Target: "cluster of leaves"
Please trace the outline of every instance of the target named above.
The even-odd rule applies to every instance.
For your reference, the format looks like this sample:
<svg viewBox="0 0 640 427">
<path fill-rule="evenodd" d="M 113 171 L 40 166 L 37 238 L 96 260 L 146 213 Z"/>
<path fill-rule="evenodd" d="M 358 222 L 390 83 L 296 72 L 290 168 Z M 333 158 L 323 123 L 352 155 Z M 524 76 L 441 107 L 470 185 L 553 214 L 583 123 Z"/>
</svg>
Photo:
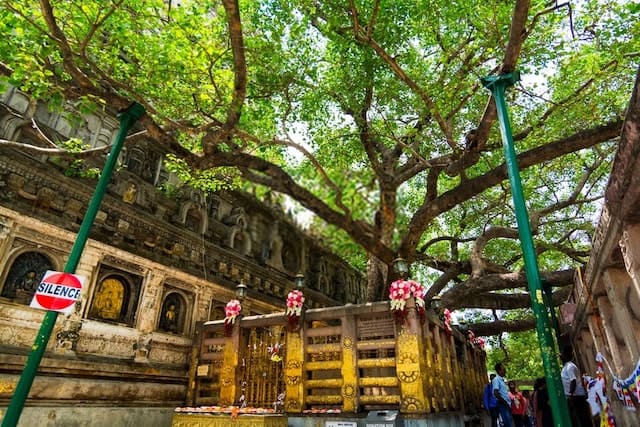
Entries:
<svg viewBox="0 0 640 427">
<path fill-rule="evenodd" d="M 11 36 L 0 38 L 3 78 L 44 101 L 60 104 L 62 99 L 83 100 L 84 106 L 125 108 L 134 100 L 144 105 L 148 114 L 141 122 L 149 136 L 175 154 L 168 167 L 190 186 L 209 192 L 235 185 L 286 195 L 314 214 L 313 232 L 367 273 L 369 299 L 382 295 L 389 282 L 389 266 L 398 255 L 408 260 L 429 279 L 428 297 L 439 293 L 450 309 L 477 308 L 518 309 L 529 304 L 500 135 L 497 129 L 495 104 L 478 79 L 492 74 L 521 70 L 524 78 L 507 94 L 520 168 L 543 276 L 558 290 L 573 283 L 572 270 L 585 262 L 594 221 L 633 82 L 640 42 L 639 7 L 626 1 L 585 0 L 571 8 L 542 1 L 433 1 L 427 6 L 414 0 L 327 2 L 300 0 L 245 1 L 241 0 L 164 2 L 160 0 L 86 1 L 43 0 L 37 3 L 7 0 L 0 4 L 0 31 Z"/>
</svg>

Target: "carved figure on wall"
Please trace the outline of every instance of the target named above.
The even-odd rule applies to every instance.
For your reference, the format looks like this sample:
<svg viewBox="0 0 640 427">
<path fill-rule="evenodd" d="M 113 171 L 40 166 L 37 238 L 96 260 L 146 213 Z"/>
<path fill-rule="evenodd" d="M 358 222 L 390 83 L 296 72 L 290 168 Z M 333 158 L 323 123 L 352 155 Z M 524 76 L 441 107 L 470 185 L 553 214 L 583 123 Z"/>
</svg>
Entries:
<svg viewBox="0 0 640 427">
<path fill-rule="evenodd" d="M 118 280 L 110 277 L 102 282 L 98 291 L 96 294 L 92 307 L 92 314 L 100 318 L 108 320 L 118 320 L 122 307 L 124 295 L 124 285 Z"/>
<path fill-rule="evenodd" d="M 38 278 L 36 276 L 36 272 L 30 269 L 25 275 L 19 284 L 17 288 L 29 292 L 34 292 L 39 282 Z"/>
<path fill-rule="evenodd" d="M 239 207 L 234 207 L 231 211 L 230 215 L 224 218 L 223 223 L 229 227 L 226 244 L 233 249 L 234 249 L 244 255 L 250 255 L 252 247 L 251 237 L 247 230 L 247 222 L 245 213 L 243 208 Z"/>
<path fill-rule="evenodd" d="M 68 318 L 65 320 L 61 331 L 57 333 L 56 337 L 57 339 L 56 348 L 67 351 L 75 351 L 80 337 L 79 333 L 82 327 L 82 322 L 77 320 L 72 320 Z"/>
<path fill-rule="evenodd" d="M 137 187 L 134 183 L 130 183 L 128 188 L 124 193 L 122 197 L 123 202 L 127 203 L 128 204 L 134 204 L 136 196 L 137 191 Z"/>
<path fill-rule="evenodd" d="M 225 310 L 223 305 L 213 305 L 218 303 L 214 300 L 211 304 L 212 304 L 212 308 L 209 315 L 209 319 L 207 319 L 211 321 L 214 320 L 221 320 L 225 318 Z"/>
<path fill-rule="evenodd" d="M 219 211 L 220 201 L 219 197 L 215 196 L 211 196 L 208 203 L 208 214 L 210 218 L 214 220 L 218 220 L 218 215 Z"/>
<path fill-rule="evenodd" d="M 282 254 L 283 242 L 282 238 L 279 233 L 279 227 L 277 222 L 272 229 L 269 238 L 269 249 L 268 251 L 269 257 L 267 261 L 267 264 L 277 269 L 282 270 L 284 269 L 282 258 Z"/>
<path fill-rule="evenodd" d="M 159 329 L 166 332 L 177 333 L 181 332 L 180 327 L 180 316 L 182 308 L 182 302 L 179 296 L 175 293 L 170 293 L 165 299 L 162 309 L 162 314 L 159 323 Z"/>
<path fill-rule="evenodd" d="M 176 332 L 177 328 L 177 316 L 175 304 L 171 304 L 165 312 L 163 318 L 163 322 L 162 329 L 171 332 Z"/>
<path fill-rule="evenodd" d="M 146 334 L 139 337 L 137 341 L 133 344 L 134 356 L 134 362 L 147 362 L 149 353 L 151 349 L 152 339 L 152 334 Z"/>
<path fill-rule="evenodd" d="M 13 263 L 10 269 L 2 289 L 2 296 L 9 298 L 18 298 L 20 302 L 28 304 L 38 284 L 46 271 L 54 269 L 50 260 L 43 254 L 36 252 L 25 252 L 17 257 Z"/>
<path fill-rule="evenodd" d="M 144 150 L 140 147 L 134 147 L 128 152 L 127 170 L 135 175 L 142 176 L 142 171 L 145 160 L 146 155 Z"/>
</svg>

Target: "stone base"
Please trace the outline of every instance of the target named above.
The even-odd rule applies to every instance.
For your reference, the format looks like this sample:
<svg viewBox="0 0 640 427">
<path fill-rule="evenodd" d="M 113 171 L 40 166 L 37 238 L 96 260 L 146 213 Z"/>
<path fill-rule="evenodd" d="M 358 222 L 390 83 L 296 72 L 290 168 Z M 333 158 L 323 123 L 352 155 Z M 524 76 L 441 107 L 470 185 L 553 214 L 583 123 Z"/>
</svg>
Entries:
<svg viewBox="0 0 640 427">
<path fill-rule="evenodd" d="M 360 416 L 344 414 L 340 417 L 310 416 L 289 416 L 288 425 L 290 427 L 349 427 L 353 426 L 358 427 L 451 427 L 479 426 L 482 424 L 470 423 L 466 423 L 464 418 L 461 414 L 454 412 L 449 412 L 445 413 L 435 413 L 413 418 L 406 418 L 393 421 L 382 421 L 368 420 L 364 415 Z"/>
<path fill-rule="evenodd" d="M 48 407 L 44 406 L 34 407 L 27 406 L 23 410 L 20 418 L 17 427 L 50 426 L 83 427 L 89 426 L 96 427 L 132 426 L 141 427 L 170 427 L 172 414 L 175 407 L 102 407 L 88 406 L 66 407 Z M 4 418 L 7 409 L 4 405 L 0 410 L 0 419 Z"/>
</svg>

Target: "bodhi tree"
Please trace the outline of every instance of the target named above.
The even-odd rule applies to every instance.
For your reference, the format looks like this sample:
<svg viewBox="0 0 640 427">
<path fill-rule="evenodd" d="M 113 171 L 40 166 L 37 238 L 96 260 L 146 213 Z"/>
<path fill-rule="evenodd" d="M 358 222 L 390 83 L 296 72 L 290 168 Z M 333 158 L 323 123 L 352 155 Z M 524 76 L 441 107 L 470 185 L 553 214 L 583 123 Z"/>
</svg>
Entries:
<svg viewBox="0 0 640 427">
<path fill-rule="evenodd" d="M 136 100 L 148 110 L 137 136 L 152 139 L 174 153 L 174 164 L 192 179 L 235 179 L 245 186 L 284 195 L 314 215 L 313 232 L 367 273 L 368 300 L 385 299 L 393 260 L 402 256 L 428 285 L 428 298 L 440 295 L 448 309 L 479 308 L 506 310 L 530 306 L 493 99 L 478 81 L 483 76 L 520 70 L 524 79 L 508 92 L 514 137 L 543 279 L 554 291 L 553 302 L 565 299 L 576 267 L 584 263 L 589 252 L 589 236 L 625 113 L 640 48 L 638 6 L 629 2 L 588 0 L 565 3 L 523 0 L 503 1 L 328 0 L 200 1 L 120 0 L 71 2 L 59 0 L 22 1 L 6 0 L 0 4 L 0 72 L 4 80 L 54 107 L 70 101 L 81 111 L 88 108 L 124 109 Z M 534 327 L 531 320 L 484 325 L 483 334 Z"/>
</svg>

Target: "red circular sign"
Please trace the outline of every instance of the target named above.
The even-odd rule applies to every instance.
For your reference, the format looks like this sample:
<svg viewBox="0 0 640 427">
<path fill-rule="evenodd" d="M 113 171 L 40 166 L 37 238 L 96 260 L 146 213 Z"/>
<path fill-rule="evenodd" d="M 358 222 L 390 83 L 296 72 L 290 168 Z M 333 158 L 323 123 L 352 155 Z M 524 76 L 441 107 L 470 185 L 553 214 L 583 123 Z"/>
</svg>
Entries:
<svg viewBox="0 0 640 427">
<path fill-rule="evenodd" d="M 56 311 L 66 309 L 75 303 L 79 296 L 82 285 L 80 281 L 75 275 L 68 273 L 54 273 L 43 278 L 35 293 L 35 298 L 39 305 L 48 310 L 52 310 Z"/>
</svg>

